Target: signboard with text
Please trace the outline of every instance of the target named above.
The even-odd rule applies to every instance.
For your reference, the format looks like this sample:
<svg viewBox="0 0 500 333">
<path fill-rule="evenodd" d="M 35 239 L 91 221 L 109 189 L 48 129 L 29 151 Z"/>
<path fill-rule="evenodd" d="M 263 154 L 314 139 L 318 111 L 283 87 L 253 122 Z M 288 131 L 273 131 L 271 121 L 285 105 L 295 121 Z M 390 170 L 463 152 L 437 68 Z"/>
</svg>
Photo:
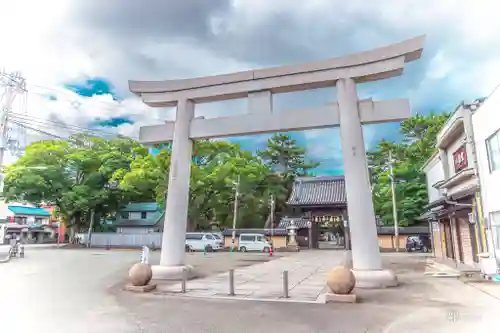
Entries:
<svg viewBox="0 0 500 333">
<path fill-rule="evenodd" d="M 458 172 L 464 169 L 468 166 L 467 154 L 465 145 L 463 145 L 454 152 L 453 153 L 453 159 L 455 172 Z"/>
</svg>

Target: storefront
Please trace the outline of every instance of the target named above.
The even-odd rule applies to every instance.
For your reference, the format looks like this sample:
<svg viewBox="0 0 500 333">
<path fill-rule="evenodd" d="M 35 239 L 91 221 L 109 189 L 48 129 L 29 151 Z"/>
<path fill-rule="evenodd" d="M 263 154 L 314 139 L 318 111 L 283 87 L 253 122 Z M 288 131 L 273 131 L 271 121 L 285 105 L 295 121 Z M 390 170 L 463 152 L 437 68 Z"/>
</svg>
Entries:
<svg viewBox="0 0 500 333">
<path fill-rule="evenodd" d="M 473 137 L 472 122 L 472 114 L 484 100 L 477 100 L 470 104 L 461 103 L 450 117 L 437 136 L 436 152 L 422 168 L 426 174 L 430 204 L 426 206 L 427 211 L 421 218 L 427 219 L 432 226 L 432 234 L 436 257 L 453 261 L 456 266 L 473 267 L 478 267 L 479 261 L 478 254 L 484 252 L 487 248 L 484 234 L 484 223 L 481 212 L 480 188 Z"/>
</svg>

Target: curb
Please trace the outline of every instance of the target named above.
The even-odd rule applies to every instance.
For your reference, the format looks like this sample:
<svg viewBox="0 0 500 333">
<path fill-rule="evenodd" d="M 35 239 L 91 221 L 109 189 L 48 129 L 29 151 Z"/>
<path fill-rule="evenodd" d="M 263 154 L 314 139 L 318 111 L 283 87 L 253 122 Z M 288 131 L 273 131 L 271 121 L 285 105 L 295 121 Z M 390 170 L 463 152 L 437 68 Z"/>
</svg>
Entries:
<svg viewBox="0 0 500 333">
<path fill-rule="evenodd" d="M 291 298 L 285 299 L 286 298 L 276 299 L 269 299 L 248 297 L 228 296 L 220 296 L 212 295 L 214 296 L 194 295 L 189 295 L 180 293 L 170 292 L 162 292 L 160 293 L 156 292 L 151 295 L 160 296 L 165 296 L 181 298 L 185 298 L 209 300 L 223 300 L 246 301 L 258 302 L 285 303 L 293 303 L 316 304 L 326 304 L 326 302 L 320 299 L 321 294 L 316 301 L 306 300 L 300 300 Z"/>
</svg>

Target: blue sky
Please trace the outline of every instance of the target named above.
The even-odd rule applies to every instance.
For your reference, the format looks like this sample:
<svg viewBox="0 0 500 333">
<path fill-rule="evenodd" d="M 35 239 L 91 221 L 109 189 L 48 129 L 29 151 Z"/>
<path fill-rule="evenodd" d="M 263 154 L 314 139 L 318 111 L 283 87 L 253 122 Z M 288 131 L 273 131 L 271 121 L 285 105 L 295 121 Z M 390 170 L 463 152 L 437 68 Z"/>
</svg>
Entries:
<svg viewBox="0 0 500 333">
<path fill-rule="evenodd" d="M 14 37 L 6 29 L 0 30 L 2 40 L 11 47 L 0 54 L 0 63 L 10 70 L 20 70 L 27 79 L 28 99 L 28 113 L 34 117 L 73 126 L 97 128 L 104 131 L 137 137 L 140 126 L 159 123 L 176 118 L 172 109 L 151 109 L 128 91 L 128 80 L 157 80 L 196 77 L 324 59 L 372 49 L 424 34 L 426 41 L 422 59 L 407 65 L 401 77 L 359 85 L 359 97 L 376 99 L 409 98 L 414 113 L 452 111 L 461 100 L 469 101 L 489 94 L 500 81 L 500 20 L 496 17 L 500 9 L 500 3 L 490 1 L 442 0 L 405 0 L 352 0 L 348 2 L 337 0 L 222 0 L 216 1 L 178 0 L 146 0 L 141 2 L 128 0 L 78 0 L 55 1 L 49 12 L 43 4 L 21 0 L 1 6 L 0 24 L 14 24 L 22 19 L 38 29 L 20 28 Z M 342 174 L 342 167 L 339 132 L 336 128 L 290 134 L 308 150 L 308 158 L 322 162 L 316 174 Z M 334 88 L 273 96 L 273 111 L 284 112 L 288 109 L 320 105 L 335 101 Z M 245 100 L 196 105 L 196 114 L 208 117 L 226 116 L 245 112 Z M 398 140 L 398 124 L 366 125 L 364 132 L 367 149 L 373 148 L 380 139 Z M 231 138 L 249 150 L 261 149 L 266 145 L 267 135 Z M 73 133 L 67 128 L 46 125 L 44 131 L 64 136 Z M 42 139 L 46 136 L 30 132 L 30 141 Z M 23 8 L 28 4 L 33 8 L 27 13 Z"/>
</svg>

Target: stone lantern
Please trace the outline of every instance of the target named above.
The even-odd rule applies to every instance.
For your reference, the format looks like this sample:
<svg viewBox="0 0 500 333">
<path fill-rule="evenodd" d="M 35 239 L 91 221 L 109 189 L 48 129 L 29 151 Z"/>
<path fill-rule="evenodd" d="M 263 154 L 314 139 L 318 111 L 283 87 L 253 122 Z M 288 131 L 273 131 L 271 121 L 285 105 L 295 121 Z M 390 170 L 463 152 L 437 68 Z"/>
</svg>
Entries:
<svg viewBox="0 0 500 333">
<path fill-rule="evenodd" d="M 287 228 L 289 236 L 289 241 L 287 245 L 287 247 L 296 251 L 300 250 L 299 249 L 299 248 L 296 237 L 297 235 L 297 231 L 298 227 L 296 226 L 294 221 L 292 220 L 290 224 Z"/>
</svg>

